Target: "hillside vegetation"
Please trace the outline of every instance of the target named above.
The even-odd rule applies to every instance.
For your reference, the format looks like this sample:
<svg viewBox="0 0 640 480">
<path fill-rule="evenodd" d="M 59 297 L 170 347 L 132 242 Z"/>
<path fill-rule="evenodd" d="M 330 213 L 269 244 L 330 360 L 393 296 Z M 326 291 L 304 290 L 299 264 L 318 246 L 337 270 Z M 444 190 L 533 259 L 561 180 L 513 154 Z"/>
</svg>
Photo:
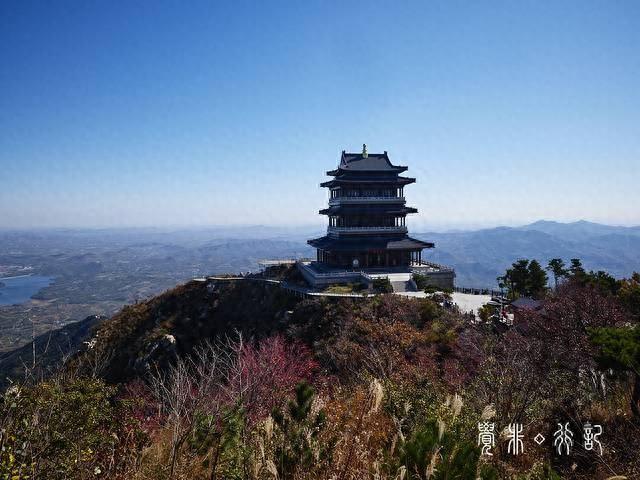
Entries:
<svg viewBox="0 0 640 480">
<path fill-rule="evenodd" d="M 503 329 L 492 323 L 475 324 L 457 310 L 444 308 L 431 300 L 384 295 L 368 298 L 300 299 L 272 284 L 254 280 L 189 282 L 150 300 L 125 307 L 111 319 L 100 323 L 92 339 L 53 376 L 12 386 L 5 392 L 0 409 L 0 478 L 255 479 L 496 479 L 608 478 L 617 475 L 640 477 L 640 343 L 638 336 L 640 277 L 612 284 L 595 283 L 585 274 L 569 278 L 543 296 L 543 310 L 522 312 L 513 328 Z M 576 447 L 570 457 L 556 455 L 550 440 L 539 447 L 532 439 L 538 431 L 551 439 L 559 421 L 568 422 L 576 433 Z M 602 453 L 577 448 L 585 421 L 603 426 Z M 507 438 L 499 433 L 510 423 L 522 423 L 525 429 L 525 451 L 516 458 L 507 451 Z M 497 433 L 491 456 L 482 455 L 478 440 L 478 422 L 494 422 Z"/>
</svg>

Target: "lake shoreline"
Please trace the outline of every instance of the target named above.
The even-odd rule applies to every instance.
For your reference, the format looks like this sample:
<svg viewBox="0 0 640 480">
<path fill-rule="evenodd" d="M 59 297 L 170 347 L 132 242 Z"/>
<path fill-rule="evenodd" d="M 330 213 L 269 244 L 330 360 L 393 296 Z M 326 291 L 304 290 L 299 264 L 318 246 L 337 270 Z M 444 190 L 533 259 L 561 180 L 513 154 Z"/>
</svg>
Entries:
<svg viewBox="0 0 640 480">
<path fill-rule="evenodd" d="M 0 281 L 3 280 L 19 278 L 32 276 L 35 274 L 31 273 L 30 274 L 14 275 L 15 276 L 0 277 Z"/>
<path fill-rule="evenodd" d="M 56 277 L 30 274 L 29 274 L 17 276 L 0 278 L 0 307 L 5 306 L 15 306 L 24 304 L 33 299 L 33 297 L 45 288 L 51 285 L 54 281 Z"/>
</svg>

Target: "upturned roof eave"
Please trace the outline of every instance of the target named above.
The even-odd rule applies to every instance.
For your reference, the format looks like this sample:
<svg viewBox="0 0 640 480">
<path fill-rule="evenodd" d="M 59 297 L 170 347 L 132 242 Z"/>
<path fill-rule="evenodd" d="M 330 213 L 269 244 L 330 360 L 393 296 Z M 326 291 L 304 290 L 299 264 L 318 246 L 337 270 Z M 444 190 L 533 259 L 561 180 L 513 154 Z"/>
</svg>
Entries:
<svg viewBox="0 0 640 480">
<path fill-rule="evenodd" d="M 392 238 L 369 237 L 359 238 L 355 241 L 347 238 L 335 238 L 328 236 L 308 240 L 307 243 L 316 248 L 329 251 L 343 251 L 382 250 L 415 250 L 429 248 L 434 248 L 435 244 L 431 242 L 426 242 L 408 236 Z"/>
<path fill-rule="evenodd" d="M 365 179 L 355 179 L 351 180 L 340 178 L 335 178 L 331 180 L 323 182 L 319 185 L 322 187 L 329 187 L 344 184 L 348 185 L 361 184 L 382 184 L 401 185 L 403 186 L 417 182 L 415 178 L 403 177 L 393 177 L 395 178 Z"/>
<path fill-rule="evenodd" d="M 319 210 L 319 214 L 323 215 L 342 214 L 349 214 L 372 215 L 378 214 L 401 215 L 418 213 L 418 210 L 414 207 L 387 205 L 366 206 L 362 205 L 351 205 L 347 206 L 333 206 Z"/>
<path fill-rule="evenodd" d="M 333 170 L 325 172 L 327 176 L 337 176 L 344 173 L 351 173 L 355 172 L 362 173 L 378 173 L 383 172 L 396 173 L 400 173 L 404 172 L 408 170 L 408 166 L 393 166 L 387 169 L 364 169 L 352 170 L 348 168 L 342 168 L 342 164 L 339 167 Z"/>
</svg>

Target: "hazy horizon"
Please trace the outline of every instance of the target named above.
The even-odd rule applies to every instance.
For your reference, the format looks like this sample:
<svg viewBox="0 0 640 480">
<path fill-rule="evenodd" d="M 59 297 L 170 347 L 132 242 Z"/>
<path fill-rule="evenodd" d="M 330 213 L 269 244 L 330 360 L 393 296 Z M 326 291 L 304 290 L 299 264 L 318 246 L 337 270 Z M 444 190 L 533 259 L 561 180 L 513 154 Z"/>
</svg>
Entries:
<svg viewBox="0 0 640 480">
<path fill-rule="evenodd" d="M 420 210 L 408 220 L 409 229 L 463 229 L 531 223 L 541 218 L 565 222 L 583 219 L 614 225 L 640 225 L 640 58 L 640 2 L 570 2 L 555 4 L 477 2 L 465 5 L 445 3 L 359 4 L 344 2 L 316 2 L 271 4 L 161 1 L 150 4 L 83 2 L 48 4 L 25 1 L 0 4 L 0 90 L 4 99 L 0 111 L 0 228 L 178 226 L 223 224 L 320 225 L 328 194 L 318 185 L 337 164 L 342 150 L 359 152 L 366 142 L 370 153 L 388 151 L 392 162 L 409 167 L 407 175 L 418 179 L 405 190 L 408 204 Z"/>
<path fill-rule="evenodd" d="M 230 230 L 269 229 L 284 232 L 288 230 L 300 233 L 326 229 L 326 222 L 319 221 L 315 223 L 287 224 L 212 224 L 138 225 L 68 226 L 63 225 L 55 226 L 11 227 L 0 227 L 0 232 L 66 231 L 70 232 L 97 231 L 103 230 L 110 231 L 128 231 L 187 232 L 192 230 L 199 232 L 210 230 Z M 485 224 L 416 224 L 408 226 L 412 232 L 426 233 L 430 232 L 441 233 L 463 232 L 501 228 L 516 228 L 529 226 L 541 222 L 549 222 L 564 225 L 578 224 L 586 222 L 610 227 L 631 228 L 638 228 L 640 224 L 615 224 L 598 222 L 582 219 L 564 222 L 546 219 L 540 219 L 529 222 L 519 222 L 496 224 L 489 223 Z"/>
</svg>

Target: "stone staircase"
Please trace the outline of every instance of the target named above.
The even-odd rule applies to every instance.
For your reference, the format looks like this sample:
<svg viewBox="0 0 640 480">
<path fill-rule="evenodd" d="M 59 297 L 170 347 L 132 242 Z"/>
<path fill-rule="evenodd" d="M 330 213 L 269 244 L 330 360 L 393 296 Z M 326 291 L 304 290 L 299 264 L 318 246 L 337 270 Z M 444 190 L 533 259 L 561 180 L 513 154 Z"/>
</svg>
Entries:
<svg viewBox="0 0 640 480">
<path fill-rule="evenodd" d="M 414 281 L 412 279 L 408 280 L 390 281 L 393 288 L 394 293 L 407 292 L 413 292 L 418 291 L 417 287 Z"/>
</svg>

